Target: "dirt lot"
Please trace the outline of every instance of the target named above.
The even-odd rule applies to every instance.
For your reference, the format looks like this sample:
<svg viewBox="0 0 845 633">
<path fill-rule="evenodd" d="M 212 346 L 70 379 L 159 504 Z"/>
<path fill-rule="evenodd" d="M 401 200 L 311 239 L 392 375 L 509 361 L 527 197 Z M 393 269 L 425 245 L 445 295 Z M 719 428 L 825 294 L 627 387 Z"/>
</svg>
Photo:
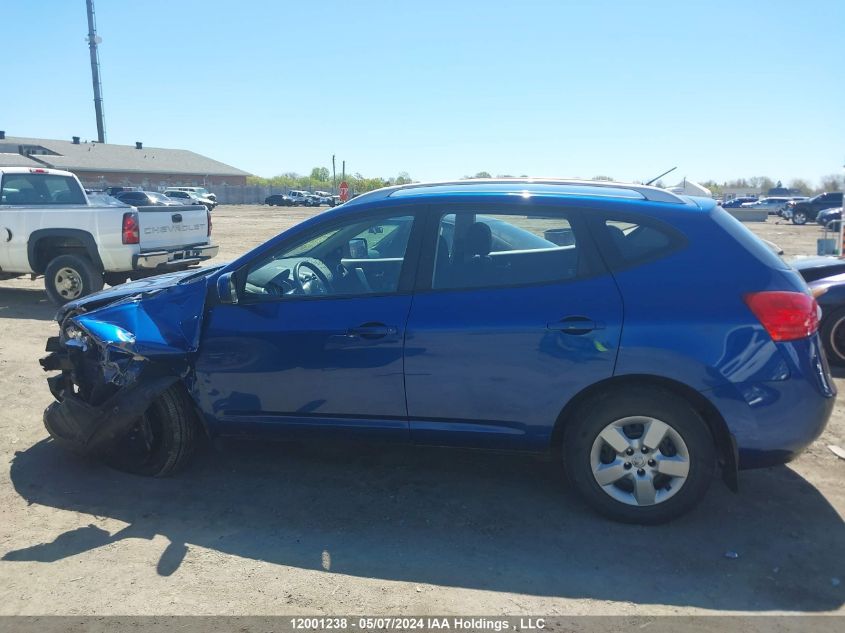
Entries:
<svg viewBox="0 0 845 633">
<path fill-rule="evenodd" d="M 750 612 L 845 612 L 845 463 L 825 448 L 829 444 L 845 445 L 845 412 L 842 395 L 826 432 L 803 456 L 788 466 L 742 474 L 738 495 L 716 481 L 699 509 L 674 524 L 646 529 L 609 523 L 588 512 L 565 486 L 555 465 L 531 458 L 457 451 L 392 447 L 227 444 L 222 451 L 206 450 L 188 471 L 170 480 L 149 480 L 122 474 L 63 453 L 46 441 L 40 414 L 51 398 L 37 362 L 47 337 L 57 332 L 40 280 L 0 282 L 0 457 L 5 466 L 0 479 L 0 614 L 281 614 L 285 613 L 456 614 L 654 614 Z M 229 259 L 310 214 L 302 210 L 246 206 L 219 208 L 214 214 L 215 235 L 222 247 L 221 260 Z M 788 255 L 815 253 L 816 226 L 777 225 L 772 221 L 751 228 L 784 248 Z"/>
</svg>

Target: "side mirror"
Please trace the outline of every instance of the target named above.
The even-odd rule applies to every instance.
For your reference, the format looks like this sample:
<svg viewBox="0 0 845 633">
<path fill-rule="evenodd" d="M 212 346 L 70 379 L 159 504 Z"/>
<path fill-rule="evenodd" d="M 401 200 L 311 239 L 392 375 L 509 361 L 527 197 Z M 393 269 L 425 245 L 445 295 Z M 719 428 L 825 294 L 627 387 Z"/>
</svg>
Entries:
<svg viewBox="0 0 845 633">
<path fill-rule="evenodd" d="M 238 302 L 237 288 L 233 272 L 227 272 L 217 278 L 216 287 L 219 301 L 223 304 L 237 304 Z"/>
</svg>

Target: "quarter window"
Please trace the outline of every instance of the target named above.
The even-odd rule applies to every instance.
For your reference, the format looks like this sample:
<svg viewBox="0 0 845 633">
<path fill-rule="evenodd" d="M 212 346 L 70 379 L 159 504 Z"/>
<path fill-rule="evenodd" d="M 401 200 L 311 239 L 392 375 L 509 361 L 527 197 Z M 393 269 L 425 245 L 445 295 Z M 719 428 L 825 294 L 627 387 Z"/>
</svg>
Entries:
<svg viewBox="0 0 845 633">
<path fill-rule="evenodd" d="M 680 247 L 683 243 L 683 238 L 674 231 L 655 222 L 633 219 L 623 219 L 606 219 L 602 225 L 605 235 L 605 241 L 610 251 L 608 255 L 615 267 L 628 266 L 647 262 L 661 257 Z"/>
<path fill-rule="evenodd" d="M 477 288 L 535 284 L 569 280 L 578 276 L 580 263 L 580 245 L 569 219 L 563 215 L 534 215 L 461 212 L 442 215 L 439 223 L 432 283 L 432 289 Z"/>
</svg>

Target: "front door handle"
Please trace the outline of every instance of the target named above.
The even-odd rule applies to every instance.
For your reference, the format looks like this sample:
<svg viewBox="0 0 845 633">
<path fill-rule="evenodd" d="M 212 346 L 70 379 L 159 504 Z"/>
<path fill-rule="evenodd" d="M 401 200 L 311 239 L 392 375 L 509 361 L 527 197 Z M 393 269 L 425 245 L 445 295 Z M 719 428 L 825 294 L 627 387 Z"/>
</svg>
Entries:
<svg viewBox="0 0 845 633">
<path fill-rule="evenodd" d="M 387 337 L 398 333 L 398 328 L 394 326 L 389 326 L 382 323 L 370 322 L 348 329 L 346 333 L 348 337 L 373 340 Z"/>
<path fill-rule="evenodd" d="M 567 316 L 556 322 L 551 322 L 547 324 L 547 329 L 575 335 L 587 333 L 597 329 L 601 329 L 601 325 L 587 317 L 581 316 Z"/>
</svg>

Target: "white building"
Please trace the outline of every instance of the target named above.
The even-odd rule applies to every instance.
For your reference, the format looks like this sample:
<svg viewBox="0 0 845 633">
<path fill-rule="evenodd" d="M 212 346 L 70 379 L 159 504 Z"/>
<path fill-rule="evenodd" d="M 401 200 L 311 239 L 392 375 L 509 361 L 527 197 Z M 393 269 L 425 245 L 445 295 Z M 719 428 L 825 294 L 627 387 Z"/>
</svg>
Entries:
<svg viewBox="0 0 845 633">
<path fill-rule="evenodd" d="M 707 188 L 693 181 L 684 178 L 681 182 L 674 186 L 668 188 L 670 192 L 686 195 L 704 197 L 712 197 L 712 192 Z"/>
</svg>

